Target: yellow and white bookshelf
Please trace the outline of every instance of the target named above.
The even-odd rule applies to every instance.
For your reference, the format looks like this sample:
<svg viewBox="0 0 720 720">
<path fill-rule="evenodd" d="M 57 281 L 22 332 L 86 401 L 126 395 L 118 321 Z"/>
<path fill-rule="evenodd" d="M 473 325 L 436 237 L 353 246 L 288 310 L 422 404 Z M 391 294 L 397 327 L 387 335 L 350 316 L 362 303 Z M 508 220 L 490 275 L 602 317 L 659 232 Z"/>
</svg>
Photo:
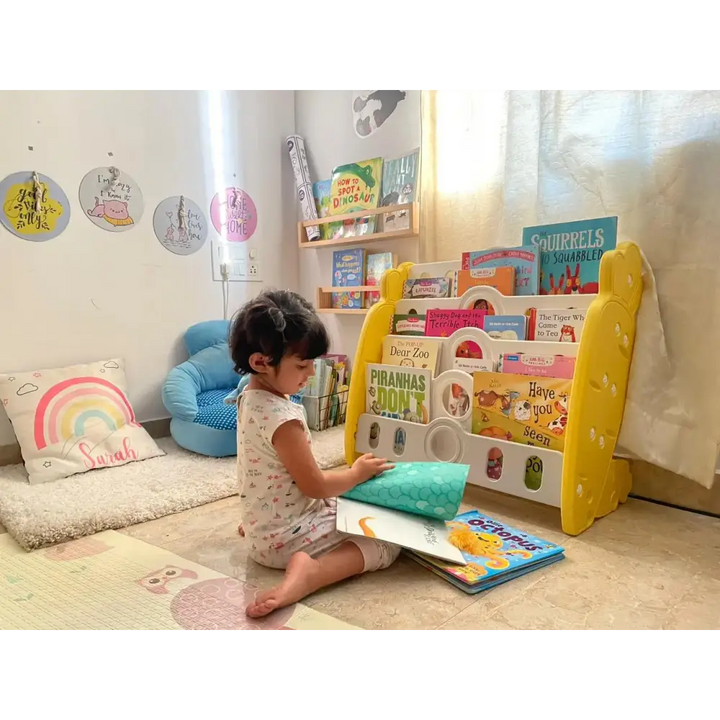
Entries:
<svg viewBox="0 0 720 720">
<path fill-rule="evenodd" d="M 635 335 L 636 317 L 642 293 L 641 256 L 636 244 L 626 242 L 602 256 L 598 295 L 502 296 L 491 288 L 472 288 L 461 297 L 435 300 L 402 300 L 403 283 L 409 278 L 441 276 L 459 267 L 460 262 L 423 265 L 405 263 L 385 273 L 380 284 L 381 300 L 367 312 L 358 343 L 349 398 L 345 434 L 346 461 L 351 464 L 360 453 L 373 452 L 394 461 L 439 461 L 460 462 L 472 466 L 467 482 L 559 508 L 563 531 L 576 536 L 592 525 L 595 519 L 614 511 L 629 495 L 631 480 L 628 462 L 613 457 L 622 419 Z M 563 452 L 471 434 L 468 417 L 453 418 L 442 403 L 442 390 L 465 374 L 449 368 L 456 346 L 470 338 L 481 346 L 484 357 L 496 358 L 502 353 L 557 354 L 557 344 L 529 341 L 494 340 L 478 329 L 462 329 L 443 341 L 440 372 L 433 381 L 429 424 L 423 425 L 366 413 L 366 365 L 381 362 L 383 338 L 389 333 L 393 316 L 415 310 L 420 313 L 431 307 L 469 308 L 480 298 L 491 301 L 497 314 L 525 314 L 529 308 L 585 308 L 586 318 L 580 342 L 563 344 L 563 354 L 577 357 Z M 500 479 L 488 476 L 488 457 L 499 450 L 504 460 Z M 539 482 L 527 483 L 528 461 L 540 466 Z M 401 448 L 396 441 L 399 430 L 405 439 Z"/>
</svg>

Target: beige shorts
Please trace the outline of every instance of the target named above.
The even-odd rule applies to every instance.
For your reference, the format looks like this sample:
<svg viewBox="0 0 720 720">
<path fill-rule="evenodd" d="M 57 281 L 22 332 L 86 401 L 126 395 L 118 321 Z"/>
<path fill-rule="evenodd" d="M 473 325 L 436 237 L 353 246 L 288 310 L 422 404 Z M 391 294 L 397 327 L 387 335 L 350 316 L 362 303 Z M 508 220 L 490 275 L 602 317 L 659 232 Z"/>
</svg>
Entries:
<svg viewBox="0 0 720 720">
<path fill-rule="evenodd" d="M 396 560 L 400 553 L 398 546 L 376 539 L 340 533 L 336 529 L 336 502 L 333 498 L 324 501 L 325 507 L 317 514 L 303 520 L 300 530 L 294 534 L 283 532 L 284 542 L 274 542 L 270 545 L 259 544 L 257 537 L 250 539 L 251 548 L 250 553 L 251 558 L 260 564 L 272 568 L 285 569 L 291 557 L 298 551 L 302 551 L 315 558 L 328 552 L 349 541 L 355 544 L 360 550 L 364 559 L 364 572 L 371 572 L 386 568 Z"/>
</svg>

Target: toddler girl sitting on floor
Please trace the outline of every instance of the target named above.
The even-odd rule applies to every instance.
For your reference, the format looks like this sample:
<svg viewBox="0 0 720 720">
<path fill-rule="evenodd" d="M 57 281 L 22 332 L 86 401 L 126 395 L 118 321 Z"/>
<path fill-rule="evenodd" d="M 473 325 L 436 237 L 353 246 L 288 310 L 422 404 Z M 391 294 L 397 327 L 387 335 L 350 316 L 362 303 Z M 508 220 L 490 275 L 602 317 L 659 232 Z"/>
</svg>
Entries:
<svg viewBox="0 0 720 720">
<path fill-rule="evenodd" d="M 388 567 L 399 555 L 399 547 L 371 538 L 342 535 L 336 529 L 336 496 L 392 467 L 387 461 L 368 454 L 361 456 L 350 469 L 321 471 L 312 454 L 311 439 L 302 406 L 292 403 L 287 396 L 297 393 L 314 374 L 314 359 L 328 352 L 329 340 L 326 329 L 310 304 L 298 294 L 287 291 L 265 291 L 240 309 L 234 320 L 230 335 L 230 348 L 236 371 L 251 374 L 250 382 L 238 399 L 238 476 L 241 500 L 242 529 L 249 545 L 249 556 L 263 566 L 286 569 L 284 578 L 276 587 L 260 594 L 245 610 L 250 617 L 259 617 L 298 601 L 321 588 L 358 574 Z"/>
</svg>

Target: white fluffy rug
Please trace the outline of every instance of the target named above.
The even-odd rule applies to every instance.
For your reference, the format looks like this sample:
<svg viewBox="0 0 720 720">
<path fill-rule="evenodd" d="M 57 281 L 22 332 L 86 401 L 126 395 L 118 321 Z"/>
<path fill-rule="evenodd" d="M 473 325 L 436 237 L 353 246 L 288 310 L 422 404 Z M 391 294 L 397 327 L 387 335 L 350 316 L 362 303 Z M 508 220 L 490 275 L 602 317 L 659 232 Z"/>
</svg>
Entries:
<svg viewBox="0 0 720 720">
<path fill-rule="evenodd" d="M 0 467 L 0 522 L 23 548 L 30 550 L 110 529 L 116 529 L 147 521 L 231 496 L 237 492 L 235 457 L 218 459 L 193 454 L 181 449 L 168 437 L 157 442 L 167 454 L 163 457 L 132 463 L 119 467 L 92 471 L 49 483 L 30 485 L 23 465 Z M 318 464 L 324 469 L 344 464 L 343 426 L 320 433 L 313 433 L 313 447 Z"/>
</svg>

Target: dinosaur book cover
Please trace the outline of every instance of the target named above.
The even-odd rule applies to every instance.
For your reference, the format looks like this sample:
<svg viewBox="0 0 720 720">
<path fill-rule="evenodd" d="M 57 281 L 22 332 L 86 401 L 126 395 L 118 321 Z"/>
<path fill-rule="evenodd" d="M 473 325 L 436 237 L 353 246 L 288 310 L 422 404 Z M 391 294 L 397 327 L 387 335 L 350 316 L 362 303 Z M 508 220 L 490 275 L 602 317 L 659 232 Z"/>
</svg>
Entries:
<svg viewBox="0 0 720 720">
<path fill-rule="evenodd" d="M 396 367 L 384 365 L 368 364 L 366 385 L 367 389 L 366 404 L 366 412 L 376 415 L 423 424 L 427 424 L 429 420 L 430 387 L 432 376 L 432 370 L 409 367 Z"/>
<path fill-rule="evenodd" d="M 600 261 L 605 252 L 615 249 L 617 242 L 618 217 L 610 217 L 541 226 L 529 227 L 523 230 L 523 246 L 539 247 L 541 251 L 540 276 L 540 294 L 597 294 L 598 290 Z"/>
<path fill-rule="evenodd" d="M 334 169 L 331 181 L 329 216 L 343 215 L 369 209 L 377 209 L 380 199 L 383 158 L 374 159 L 339 166 Z M 348 220 L 329 224 L 329 233 L 332 238 L 338 238 L 360 236 L 375 233 L 376 216 L 369 216 L 364 218 Z"/>
<path fill-rule="evenodd" d="M 472 432 L 476 434 L 558 451 L 563 449 L 568 416 L 572 380 L 529 376 L 506 373 L 484 373 L 478 372 L 473 374 L 473 399 Z"/>
<path fill-rule="evenodd" d="M 466 564 L 459 565 L 443 562 L 423 553 L 409 552 L 412 558 L 467 593 L 474 594 L 495 586 L 558 561 L 564 558 L 564 548 L 509 526 L 475 510 L 461 514 L 446 524 L 449 532 L 448 542 L 461 551 Z"/>
</svg>

